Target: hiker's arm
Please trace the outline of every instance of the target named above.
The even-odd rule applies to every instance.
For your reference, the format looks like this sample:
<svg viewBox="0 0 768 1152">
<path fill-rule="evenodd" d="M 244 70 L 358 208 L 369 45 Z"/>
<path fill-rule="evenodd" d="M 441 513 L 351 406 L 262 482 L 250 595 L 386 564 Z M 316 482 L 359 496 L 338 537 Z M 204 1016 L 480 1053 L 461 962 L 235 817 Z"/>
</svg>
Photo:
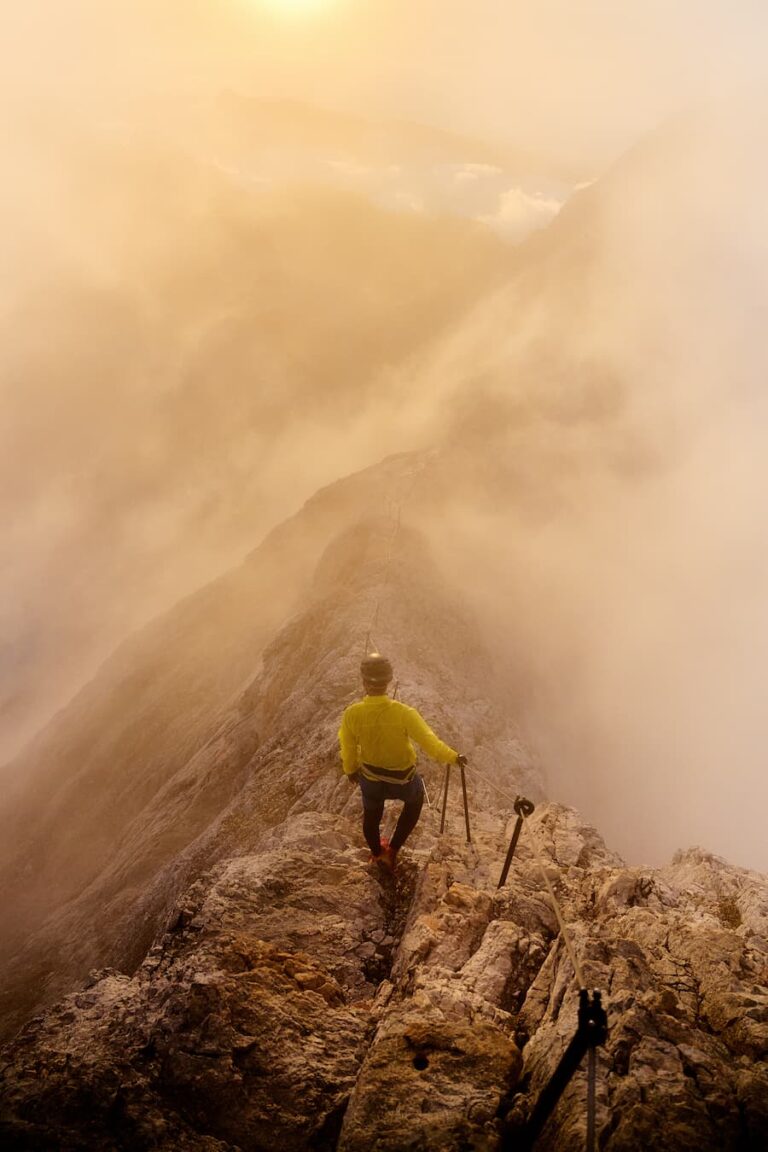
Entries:
<svg viewBox="0 0 768 1152">
<path fill-rule="evenodd" d="M 359 748 L 357 738 L 351 730 L 348 718 L 345 713 L 342 719 L 339 735 L 339 739 L 343 770 L 346 775 L 352 777 L 357 773 L 359 766 Z"/>
<path fill-rule="evenodd" d="M 408 708 L 406 715 L 406 729 L 410 737 L 432 758 L 440 763 L 447 764 L 452 764 L 456 763 L 458 755 L 456 751 L 439 739 L 415 709 Z"/>
</svg>

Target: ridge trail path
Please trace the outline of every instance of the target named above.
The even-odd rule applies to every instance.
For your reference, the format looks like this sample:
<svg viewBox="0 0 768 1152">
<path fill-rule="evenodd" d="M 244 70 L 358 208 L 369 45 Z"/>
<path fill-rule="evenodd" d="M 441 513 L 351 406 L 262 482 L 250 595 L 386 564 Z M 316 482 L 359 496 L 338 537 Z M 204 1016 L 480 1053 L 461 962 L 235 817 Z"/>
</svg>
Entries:
<svg viewBox="0 0 768 1152">
<path fill-rule="evenodd" d="M 557 896 L 586 985 L 605 990 L 611 1031 L 598 1059 L 597 1137 L 606 1152 L 636 1152 L 664 1132 L 665 1152 L 761 1152 L 768 1141 L 768 881 L 693 848 L 662 869 L 628 868 L 575 811 L 545 800 L 544 774 L 523 741 L 504 695 L 488 684 L 490 657 L 473 622 L 430 561 L 425 539 L 403 525 L 380 613 L 382 643 L 401 677 L 401 695 L 468 757 L 473 842 L 467 846 L 459 788 L 454 784 L 442 837 L 428 808 L 405 849 L 393 893 L 370 868 L 359 825 L 359 796 L 340 775 L 336 734 L 343 709 L 356 695 L 360 631 L 369 615 L 386 524 L 358 523 L 332 543 L 321 558 L 301 609 L 279 629 L 202 744 L 120 838 L 108 867 L 29 944 L 11 974 L 38 1013 L 1 1052 L 0 1143 L 25 1152 L 114 1152 L 115 1147 L 179 1152 L 254 1150 L 369 1152 L 496 1150 L 515 1136 L 575 1031 L 578 983 L 540 872 L 539 859 Z M 539 1144 L 552 1152 L 584 1148 L 586 1071 L 582 1068 L 567 1087 Z M 504 888 L 496 888 L 516 815 L 496 790 L 535 801 Z M 442 770 L 427 764 L 423 773 L 435 798 Z"/>
</svg>

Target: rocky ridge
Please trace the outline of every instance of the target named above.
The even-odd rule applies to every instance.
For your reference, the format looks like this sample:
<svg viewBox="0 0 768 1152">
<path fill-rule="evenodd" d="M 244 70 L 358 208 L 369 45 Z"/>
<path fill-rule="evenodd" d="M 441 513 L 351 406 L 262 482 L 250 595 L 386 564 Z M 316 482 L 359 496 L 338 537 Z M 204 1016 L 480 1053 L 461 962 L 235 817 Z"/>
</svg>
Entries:
<svg viewBox="0 0 768 1152">
<path fill-rule="evenodd" d="M 391 526 L 377 520 L 350 528 L 322 557 L 307 604 L 264 649 L 260 669 L 231 704 L 230 723 L 219 743 L 206 744 L 154 798 L 95 891 L 62 911 L 73 931 L 114 885 L 125 907 L 117 928 L 103 915 L 99 925 L 117 962 L 32 1019 L 3 1051 L 0 1132 L 5 1147 L 22 1150 L 202 1149 L 481 1150 L 522 1146 L 524 1121 L 575 1029 L 578 984 L 540 873 L 543 867 L 555 889 L 586 983 L 603 991 L 609 1015 L 609 1039 L 599 1054 L 597 1123 L 600 1148 L 615 1152 L 649 1146 L 758 1152 L 768 1138 L 768 881 L 695 848 L 661 869 L 627 868 L 575 811 L 545 801 L 545 779 L 486 674 L 491 659 L 416 535 L 402 528 L 390 566 Z M 355 696 L 355 665 L 372 618 L 383 621 L 377 638 L 403 676 L 399 694 L 420 708 L 439 732 L 469 753 L 472 844 L 466 844 L 458 785 L 454 780 L 443 836 L 436 810 L 441 774 L 435 766 L 422 766 L 431 802 L 406 849 L 394 884 L 370 867 L 360 834 L 358 793 L 339 776 L 335 743 L 340 710 Z M 584 1069 L 571 1082 L 536 1147 L 557 1152 L 585 1147 Z M 205 823 L 183 818 L 245 731 L 259 733 L 258 746 L 247 748 L 227 802 Z M 510 798 L 520 791 L 535 801 L 505 888 L 496 887 L 514 819 Z M 116 886 L 127 860 L 154 855 L 163 857 L 129 898 Z M 89 949 L 79 940 L 53 977 L 71 985 Z M 175 824 L 179 851 L 167 852 L 168 824 Z"/>
<path fill-rule="evenodd" d="M 0 808 L 0 880 L 7 899 L 6 925 L 0 941 L 0 1037 L 16 1029 L 33 1010 L 70 990 L 94 966 L 138 964 L 160 922 L 154 920 L 138 929 L 132 911 L 156 880 L 164 894 L 163 872 L 209 827 L 241 792 L 255 750 L 269 745 L 282 697 L 285 660 L 270 661 L 269 682 L 260 703 L 260 672 L 268 647 L 281 635 L 293 635 L 282 627 L 310 598 L 314 573 L 328 542 L 345 525 L 356 523 L 382 483 L 394 488 L 415 465 L 411 458 L 396 458 L 318 493 L 298 514 L 270 535 L 243 563 L 126 641 L 11 767 L 14 778 L 25 783 L 23 797 Z M 364 612 L 371 596 L 367 594 L 351 612 Z M 384 540 L 392 531 L 385 517 L 379 524 Z"/>
</svg>

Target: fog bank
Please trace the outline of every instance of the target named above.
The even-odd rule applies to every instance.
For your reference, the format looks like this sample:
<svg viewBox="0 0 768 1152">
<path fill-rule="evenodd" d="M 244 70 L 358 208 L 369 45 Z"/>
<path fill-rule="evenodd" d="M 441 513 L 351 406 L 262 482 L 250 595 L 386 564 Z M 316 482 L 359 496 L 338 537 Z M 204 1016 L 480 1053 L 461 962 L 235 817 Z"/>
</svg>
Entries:
<svg viewBox="0 0 768 1152">
<path fill-rule="evenodd" d="M 285 21 L 259 3 L 31 3 L 2 12 L 3 179 L 0 183 L 0 386 L 2 393 L 0 756 L 14 750 L 127 633 L 236 561 L 319 486 L 399 450 L 434 447 L 442 451 L 441 493 L 420 498 L 439 548 L 497 638 L 498 672 L 546 761 L 556 797 L 577 804 L 629 858 L 657 860 L 691 841 L 763 869 L 761 753 L 765 735 L 759 688 L 768 621 L 763 601 L 765 456 L 766 138 L 759 120 L 765 17 L 758 5 L 565 4 L 329 3 L 310 19 Z"/>
<path fill-rule="evenodd" d="M 440 538 L 447 560 L 481 604 L 530 737 L 543 754 L 555 795 L 585 812 L 631 860 L 655 863 L 694 842 L 750 867 L 767 868 L 762 812 L 767 798 L 762 760 L 768 729 L 761 688 L 768 647 L 766 500 L 765 328 L 768 281 L 768 231 L 760 206 L 768 189 L 763 125 L 730 116 L 687 123 L 649 139 L 573 203 L 545 237 L 529 242 L 528 267 L 445 348 L 432 369 L 442 388 L 452 375 L 457 426 L 445 431 L 456 447 L 455 521 Z"/>
</svg>

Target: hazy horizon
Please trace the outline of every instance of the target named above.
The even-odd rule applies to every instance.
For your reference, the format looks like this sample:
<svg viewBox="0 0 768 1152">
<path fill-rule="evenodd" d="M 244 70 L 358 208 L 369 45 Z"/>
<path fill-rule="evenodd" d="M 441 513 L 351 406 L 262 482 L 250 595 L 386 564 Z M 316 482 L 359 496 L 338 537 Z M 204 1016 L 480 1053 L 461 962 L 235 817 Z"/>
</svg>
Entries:
<svg viewBox="0 0 768 1152">
<path fill-rule="evenodd" d="M 0 707 L 5 751 L 10 755 L 126 635 L 235 562 L 318 488 L 397 451 L 437 446 L 466 453 L 466 494 L 447 505 L 446 561 L 505 640 L 504 661 L 531 670 L 528 728 L 549 764 L 554 798 L 577 804 L 617 849 L 639 860 L 694 843 L 764 869 L 762 746 L 767 735 L 759 686 L 768 633 L 762 590 L 765 469 L 763 336 L 768 247 L 763 207 L 768 178 L 760 113 L 768 19 L 758 4 L 566 1 L 535 4 L 329 0 L 302 7 L 265 0 L 148 3 L 33 0 L 0 15 L 0 126 L 4 139 L 0 296 L 3 439 Z"/>
<path fill-rule="evenodd" d="M 483 138 L 596 173 L 647 131 L 693 107 L 766 91 L 763 66 L 766 32 L 762 7 L 754 0 L 746 0 L 735 9 L 721 0 L 629 0 L 620 7 L 605 0 L 544 0 L 536 5 L 494 0 L 365 0 L 200 0 L 192 7 L 181 0 L 114 0 L 106 5 L 95 0 L 31 0 L 3 12 L 3 86 L 13 101 L 12 119 L 24 112 L 98 120 L 114 114 L 155 115 L 165 104 L 178 112 L 194 98 L 228 86 L 267 99 L 290 99 L 383 118 L 403 117 Z"/>
</svg>

